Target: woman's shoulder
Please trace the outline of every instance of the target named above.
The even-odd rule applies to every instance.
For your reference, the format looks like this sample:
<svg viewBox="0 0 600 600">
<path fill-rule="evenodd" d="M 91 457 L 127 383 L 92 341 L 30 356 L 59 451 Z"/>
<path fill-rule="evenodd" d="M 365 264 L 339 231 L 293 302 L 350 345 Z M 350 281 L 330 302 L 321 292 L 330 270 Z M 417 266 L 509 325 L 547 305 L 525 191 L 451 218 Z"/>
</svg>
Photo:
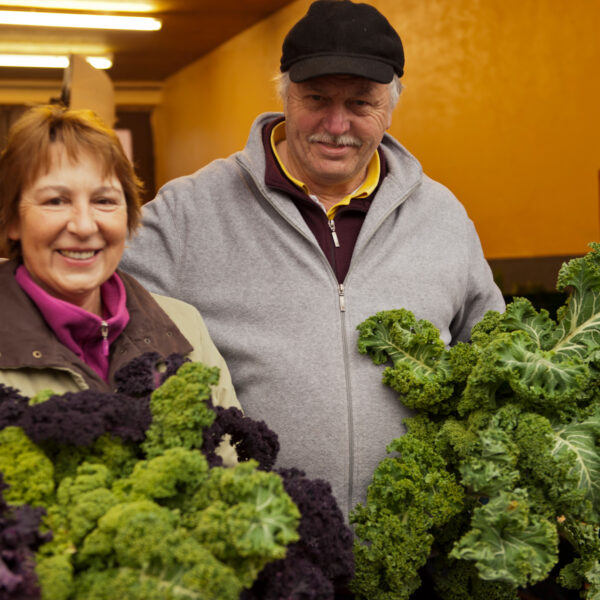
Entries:
<svg viewBox="0 0 600 600">
<path fill-rule="evenodd" d="M 207 329 L 206 325 L 199 312 L 194 306 L 181 300 L 171 297 L 151 292 L 150 296 L 185 337 L 193 347 L 193 352 L 189 357 L 193 360 L 198 360 L 205 362 L 208 358 L 212 358 L 214 346 Z"/>
<path fill-rule="evenodd" d="M 202 319 L 198 310 L 192 305 L 179 299 L 151 292 L 150 293 L 151 296 L 167 315 L 177 324 L 177 320 L 184 319 L 186 322 L 190 320 L 196 320 L 201 321 Z"/>
<path fill-rule="evenodd" d="M 150 298 L 170 317 L 174 320 L 171 314 L 175 315 L 175 317 L 196 318 L 201 318 L 196 308 L 190 304 L 172 297 L 156 293 L 150 291 L 133 276 L 120 270 L 117 273 L 124 283 L 128 299 L 134 300 L 137 303 L 146 304 Z"/>
<path fill-rule="evenodd" d="M 210 366 L 217 366 L 221 371 L 221 377 L 216 396 L 215 405 L 230 406 L 239 406 L 231 381 L 231 377 L 223 358 L 213 341 L 204 320 L 196 307 L 184 301 L 171 297 L 148 291 L 130 275 L 119 271 L 127 290 L 128 298 L 130 293 L 136 297 L 134 303 L 138 308 L 132 307 L 135 311 L 136 317 L 147 319 L 149 314 L 153 312 L 158 321 L 170 320 L 193 348 L 192 352 L 187 356 L 190 360 L 204 363 Z M 149 306 L 148 297 L 160 310 L 159 312 Z"/>
<path fill-rule="evenodd" d="M 186 337 L 193 346 L 193 352 L 187 357 L 193 361 L 201 362 L 210 366 L 217 366 L 220 370 L 220 377 L 219 384 L 213 392 L 213 403 L 218 406 L 241 408 L 234 389 L 229 371 L 222 356 L 212 340 L 206 325 L 199 312 L 194 306 L 174 298 L 152 293 L 152 297 Z"/>
<path fill-rule="evenodd" d="M 119 270 L 118 274 L 121 278 L 125 286 L 127 297 L 127 303 L 131 319 L 137 323 L 150 319 L 153 327 L 168 327 L 173 324 L 195 349 L 204 339 L 204 331 L 205 327 L 197 309 L 191 305 L 175 298 L 152 292 L 146 288 L 132 276 Z"/>
<path fill-rule="evenodd" d="M 0 274 L 12 275 L 16 269 L 18 265 L 17 261 L 4 258 L 0 257 Z"/>
</svg>

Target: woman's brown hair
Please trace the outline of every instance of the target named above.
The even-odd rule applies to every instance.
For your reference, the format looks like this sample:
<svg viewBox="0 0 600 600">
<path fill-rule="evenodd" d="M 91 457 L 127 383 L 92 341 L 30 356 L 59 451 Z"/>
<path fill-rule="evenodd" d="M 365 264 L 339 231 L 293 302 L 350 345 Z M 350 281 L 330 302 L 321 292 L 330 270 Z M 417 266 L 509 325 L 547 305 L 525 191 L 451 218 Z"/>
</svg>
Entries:
<svg viewBox="0 0 600 600">
<path fill-rule="evenodd" d="M 19 243 L 8 239 L 8 227 L 17 220 L 21 195 L 39 176 L 48 172 L 51 167 L 53 144 L 62 144 L 70 161 L 77 162 L 80 152 L 87 152 L 100 162 L 106 175 L 114 174 L 122 185 L 127 204 L 128 228 L 130 236 L 139 225 L 141 208 L 140 196 L 142 185 L 115 132 L 106 126 L 92 111 L 68 109 L 61 105 L 48 105 L 30 108 L 14 123 L 9 132 L 7 144 L 0 157 L 0 257 L 15 258 L 20 254 Z"/>
</svg>

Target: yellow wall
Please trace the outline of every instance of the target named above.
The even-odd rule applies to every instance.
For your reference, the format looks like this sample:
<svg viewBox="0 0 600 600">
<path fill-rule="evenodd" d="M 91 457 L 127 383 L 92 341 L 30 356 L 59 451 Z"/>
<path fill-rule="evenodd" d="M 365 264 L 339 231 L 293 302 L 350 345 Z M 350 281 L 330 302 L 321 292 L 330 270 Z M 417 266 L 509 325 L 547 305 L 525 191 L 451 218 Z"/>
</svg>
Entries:
<svg viewBox="0 0 600 600">
<path fill-rule="evenodd" d="M 154 111 L 154 123 L 157 185 L 178 176 L 192 172 L 215 158 L 226 156 L 244 146 L 251 125 L 256 115 L 265 111 L 282 109 L 271 80 L 277 72 L 282 41 L 289 27 L 304 14 L 310 2 L 303 0 L 294 3 L 262 22 L 237 36 L 214 51 L 180 71 L 165 82 L 161 104 Z"/>
<path fill-rule="evenodd" d="M 596 29 L 600 16 L 600 1 L 581 0 L 371 0 L 400 32 L 406 52 L 405 87 L 390 132 L 418 157 L 428 174 L 451 188 L 465 206 L 477 226 L 487 258 L 563 255 L 585 253 L 588 241 L 599 240 L 598 194 L 600 159 L 600 38 Z M 158 183 L 192 172 L 216 157 L 227 155 L 243 146 L 255 114 L 280 107 L 269 80 L 277 70 L 282 39 L 291 25 L 304 14 L 311 1 L 298 0 L 265 21 L 243 33 L 170 78 L 164 88 L 163 102 L 154 114 Z"/>
</svg>

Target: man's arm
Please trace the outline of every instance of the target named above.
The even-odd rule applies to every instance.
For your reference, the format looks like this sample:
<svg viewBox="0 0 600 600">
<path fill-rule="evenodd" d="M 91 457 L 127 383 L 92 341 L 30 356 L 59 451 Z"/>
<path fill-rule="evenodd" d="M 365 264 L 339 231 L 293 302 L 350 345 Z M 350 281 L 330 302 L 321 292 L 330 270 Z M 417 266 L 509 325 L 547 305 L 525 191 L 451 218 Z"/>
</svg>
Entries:
<svg viewBox="0 0 600 600">
<path fill-rule="evenodd" d="M 452 344 L 461 341 L 469 341 L 472 327 L 480 321 L 488 310 L 495 310 L 501 312 L 505 311 L 505 303 L 502 293 L 494 281 L 492 272 L 487 261 L 484 256 L 478 236 L 472 223 L 472 231 L 467 247 L 469 259 L 465 267 L 468 271 L 468 284 L 462 307 L 453 320 L 450 328 L 452 335 Z"/>
</svg>

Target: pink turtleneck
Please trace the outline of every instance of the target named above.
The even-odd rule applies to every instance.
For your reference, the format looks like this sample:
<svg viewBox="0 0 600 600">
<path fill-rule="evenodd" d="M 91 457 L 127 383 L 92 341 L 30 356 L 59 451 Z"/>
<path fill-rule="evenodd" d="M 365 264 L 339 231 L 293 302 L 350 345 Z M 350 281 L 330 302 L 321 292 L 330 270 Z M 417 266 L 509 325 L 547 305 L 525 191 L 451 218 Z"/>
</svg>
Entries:
<svg viewBox="0 0 600 600">
<path fill-rule="evenodd" d="M 101 376 L 104 381 L 108 381 L 109 363 L 109 346 L 124 330 L 129 320 L 129 315 L 126 305 L 126 294 L 122 281 L 115 272 L 101 287 L 101 293 L 104 319 L 75 305 L 52 296 L 35 283 L 24 265 L 20 265 L 15 272 L 16 281 L 37 306 L 46 321 L 61 342 Z"/>
</svg>

